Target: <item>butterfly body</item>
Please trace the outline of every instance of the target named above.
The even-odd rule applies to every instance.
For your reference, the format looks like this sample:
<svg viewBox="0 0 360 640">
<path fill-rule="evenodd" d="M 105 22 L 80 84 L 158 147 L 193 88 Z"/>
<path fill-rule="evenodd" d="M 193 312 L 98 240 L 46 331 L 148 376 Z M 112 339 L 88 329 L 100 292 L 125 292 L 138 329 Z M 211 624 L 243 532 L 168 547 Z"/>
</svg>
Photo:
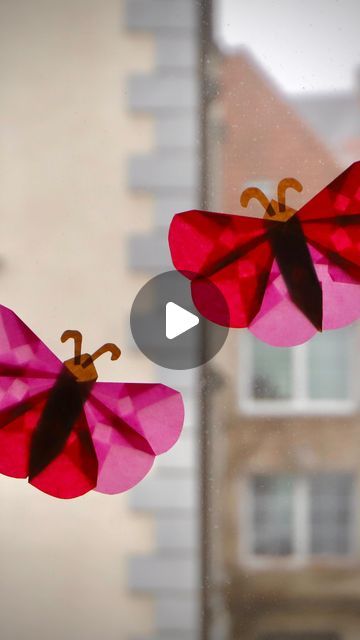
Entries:
<svg viewBox="0 0 360 640">
<path fill-rule="evenodd" d="M 34 429 L 30 445 L 29 476 L 30 481 L 36 478 L 63 450 L 74 426 L 82 414 L 84 405 L 90 394 L 94 381 L 79 381 L 65 364 L 48 395 L 45 406 Z M 89 452 L 92 448 L 90 436 L 86 447 Z M 95 468 L 97 466 L 95 452 L 93 452 Z"/>
<path fill-rule="evenodd" d="M 241 197 L 241 204 L 246 207 L 251 197 L 259 200 L 266 211 L 263 218 L 229 214 L 194 211 L 175 214 L 169 232 L 169 244 L 174 267 L 190 279 L 193 300 L 200 313 L 213 322 L 236 328 L 246 327 L 260 339 L 274 346 L 293 346 L 306 341 L 318 331 L 345 326 L 360 316 L 360 162 L 352 165 L 297 212 L 285 204 L 285 191 L 290 187 L 301 192 L 300 182 L 288 177 L 279 183 L 277 200 L 269 201 L 261 191 L 254 187 L 245 190 Z M 223 295 L 229 310 L 227 317 L 220 317 L 207 293 L 205 279 L 209 279 Z"/>
<path fill-rule="evenodd" d="M 316 272 L 300 222 L 295 213 L 286 222 L 270 222 L 268 231 L 270 243 L 277 263 L 291 299 L 300 310 L 309 320 L 318 331 L 322 331 L 322 288 L 317 276 Z"/>
</svg>

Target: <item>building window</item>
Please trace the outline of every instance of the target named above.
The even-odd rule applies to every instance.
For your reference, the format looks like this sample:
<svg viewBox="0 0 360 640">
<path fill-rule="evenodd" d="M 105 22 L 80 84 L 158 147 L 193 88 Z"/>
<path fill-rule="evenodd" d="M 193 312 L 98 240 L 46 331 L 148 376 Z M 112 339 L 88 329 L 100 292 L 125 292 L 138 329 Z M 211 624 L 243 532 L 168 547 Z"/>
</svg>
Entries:
<svg viewBox="0 0 360 640">
<path fill-rule="evenodd" d="M 252 476 L 250 480 L 249 510 L 247 514 L 250 525 L 248 529 L 248 545 L 252 556 L 290 556 L 299 558 L 329 556 L 349 556 L 353 550 L 354 479 L 351 473 L 322 473 L 303 476 L 294 476 L 282 474 Z"/>
<path fill-rule="evenodd" d="M 354 373 L 354 365 L 352 355 L 354 351 L 355 332 L 353 326 L 338 330 L 328 331 L 317 335 L 307 343 L 291 348 L 270 347 L 249 334 L 243 335 L 241 340 L 239 373 L 241 409 L 246 412 L 262 414 L 291 413 L 345 413 L 355 411 L 355 396 L 353 387 Z"/>
</svg>

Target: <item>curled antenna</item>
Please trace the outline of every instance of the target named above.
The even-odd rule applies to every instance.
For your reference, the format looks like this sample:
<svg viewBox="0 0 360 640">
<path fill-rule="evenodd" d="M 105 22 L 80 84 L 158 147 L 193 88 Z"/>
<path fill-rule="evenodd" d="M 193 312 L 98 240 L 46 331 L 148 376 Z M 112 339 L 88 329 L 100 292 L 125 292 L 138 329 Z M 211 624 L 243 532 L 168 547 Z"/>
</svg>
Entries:
<svg viewBox="0 0 360 640">
<path fill-rule="evenodd" d="M 110 352 L 111 354 L 111 360 L 117 360 L 121 354 L 121 350 L 115 344 L 111 343 L 107 343 L 95 351 L 93 355 L 91 355 L 84 361 L 82 366 L 85 368 L 88 366 L 105 353 Z"/>
<path fill-rule="evenodd" d="M 107 343 L 95 351 L 95 353 L 91 356 L 91 360 L 94 361 L 99 358 L 99 357 L 105 353 L 110 352 L 111 354 L 111 360 L 117 360 L 119 357 L 120 359 L 121 351 L 115 344 L 111 343 Z"/>
<path fill-rule="evenodd" d="M 284 178 L 279 182 L 278 187 L 278 192 L 277 190 L 278 197 L 279 211 L 283 213 L 286 209 L 286 205 L 285 198 L 286 190 L 290 188 L 294 189 L 298 192 L 301 192 L 303 188 L 302 184 L 294 178 Z"/>
<path fill-rule="evenodd" d="M 262 190 L 256 187 L 250 187 L 245 189 L 241 195 L 240 199 L 240 203 L 242 207 L 247 207 L 250 199 L 254 199 L 258 200 L 265 210 L 270 216 L 275 215 L 275 211 L 273 209 L 272 204 L 269 200 L 265 195 Z"/>
<path fill-rule="evenodd" d="M 82 335 L 80 331 L 74 330 L 65 330 L 61 336 L 61 342 L 65 342 L 70 339 L 74 339 L 74 358 L 75 364 L 80 364 L 81 357 L 82 339 Z"/>
<path fill-rule="evenodd" d="M 241 195 L 240 199 L 240 203 L 242 207 L 247 207 L 250 199 L 257 199 L 262 205 L 266 210 L 270 206 L 270 202 L 263 192 L 263 191 L 256 187 L 250 187 L 245 189 Z"/>
</svg>

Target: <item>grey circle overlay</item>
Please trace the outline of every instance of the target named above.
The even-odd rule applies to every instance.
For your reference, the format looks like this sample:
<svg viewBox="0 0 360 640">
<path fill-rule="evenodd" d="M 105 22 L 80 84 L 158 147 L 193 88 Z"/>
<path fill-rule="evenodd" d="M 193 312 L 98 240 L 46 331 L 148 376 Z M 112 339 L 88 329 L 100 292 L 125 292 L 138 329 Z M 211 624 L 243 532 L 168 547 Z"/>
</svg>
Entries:
<svg viewBox="0 0 360 640">
<path fill-rule="evenodd" d="M 172 270 L 153 277 L 139 291 L 132 306 L 130 317 L 130 324 L 133 337 L 137 345 L 144 355 L 153 362 L 160 366 L 171 369 L 182 370 L 194 368 L 200 366 L 213 358 L 223 345 L 227 337 L 229 329 L 211 322 L 202 317 L 194 305 L 191 295 L 191 285 L 190 280 L 176 271 Z M 166 337 L 166 306 L 167 302 L 172 302 L 194 314 L 199 318 L 199 324 L 171 340 Z M 227 306 L 223 296 L 215 286 L 208 281 L 209 293 L 212 302 L 223 309 L 222 317 L 228 315 Z"/>
</svg>

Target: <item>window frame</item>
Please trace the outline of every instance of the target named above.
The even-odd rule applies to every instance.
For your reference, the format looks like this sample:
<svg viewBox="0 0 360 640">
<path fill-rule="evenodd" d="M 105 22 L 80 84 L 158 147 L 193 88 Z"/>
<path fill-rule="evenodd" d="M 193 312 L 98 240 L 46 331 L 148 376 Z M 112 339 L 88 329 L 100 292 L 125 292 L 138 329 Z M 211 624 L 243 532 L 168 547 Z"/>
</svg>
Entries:
<svg viewBox="0 0 360 640">
<path fill-rule="evenodd" d="M 289 399 L 262 399 L 256 398 L 251 394 L 251 389 L 254 360 L 252 356 L 252 341 L 257 339 L 250 334 L 244 332 L 240 337 L 238 348 L 238 408 L 241 414 L 255 416 L 290 416 L 307 415 L 311 416 L 332 415 L 336 416 L 354 414 L 359 408 L 359 399 L 356 390 L 356 374 L 358 370 L 355 356 L 356 350 L 355 343 L 357 331 L 353 331 L 349 344 L 349 364 L 350 368 L 348 398 L 342 399 L 318 399 L 310 398 L 307 392 L 308 387 L 307 382 L 306 354 L 311 340 L 298 347 L 292 348 L 290 352 L 292 361 L 291 366 L 293 385 L 295 392 Z"/>
<path fill-rule="evenodd" d="M 357 535 L 360 525 L 357 513 L 357 508 L 359 489 L 356 471 L 350 470 L 317 470 L 307 473 L 293 473 L 285 471 L 255 471 L 244 476 L 240 480 L 238 490 L 239 501 L 238 518 L 238 556 L 240 565 L 248 566 L 254 569 L 296 569 L 309 566 L 345 566 L 354 567 L 354 560 L 359 557 L 360 545 Z M 258 475 L 274 476 L 287 475 L 294 478 L 294 532 L 293 536 L 294 552 L 288 555 L 260 554 L 254 553 L 251 542 L 254 538 L 253 533 L 253 507 L 254 503 L 252 479 Z M 350 537 L 349 552 L 345 554 L 317 554 L 311 553 L 310 546 L 311 541 L 310 514 L 310 480 L 312 476 L 322 474 L 348 474 L 352 476 L 353 488 L 351 503 L 349 533 Z"/>
</svg>

